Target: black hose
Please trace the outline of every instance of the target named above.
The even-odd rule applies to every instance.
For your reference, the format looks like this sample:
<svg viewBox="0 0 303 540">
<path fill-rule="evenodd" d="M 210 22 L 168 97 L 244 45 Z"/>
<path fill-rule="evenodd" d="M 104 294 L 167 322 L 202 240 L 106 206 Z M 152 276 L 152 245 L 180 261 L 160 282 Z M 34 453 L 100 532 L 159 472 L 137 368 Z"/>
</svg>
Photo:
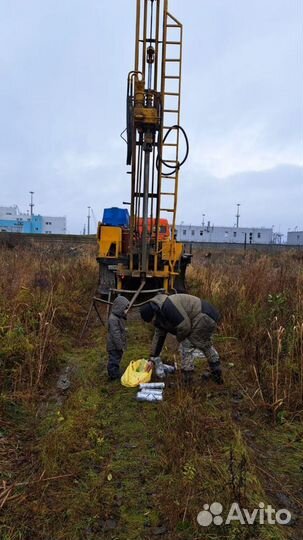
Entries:
<svg viewBox="0 0 303 540">
<path fill-rule="evenodd" d="M 185 155 L 181 162 L 177 162 L 177 166 L 173 165 L 171 165 L 161 158 L 159 157 L 159 153 L 158 153 L 156 165 L 158 170 L 160 161 L 165 167 L 166 167 L 173 170 L 172 171 L 168 173 L 163 173 L 163 176 L 170 176 L 176 173 L 180 168 L 186 161 L 188 157 L 189 153 L 189 143 L 187 135 L 184 129 L 179 125 L 172 125 L 168 130 L 164 138 L 163 139 L 162 144 L 164 144 L 167 138 L 173 129 L 177 129 L 182 132 L 183 135 L 185 140 L 186 146 L 186 150 Z"/>
</svg>

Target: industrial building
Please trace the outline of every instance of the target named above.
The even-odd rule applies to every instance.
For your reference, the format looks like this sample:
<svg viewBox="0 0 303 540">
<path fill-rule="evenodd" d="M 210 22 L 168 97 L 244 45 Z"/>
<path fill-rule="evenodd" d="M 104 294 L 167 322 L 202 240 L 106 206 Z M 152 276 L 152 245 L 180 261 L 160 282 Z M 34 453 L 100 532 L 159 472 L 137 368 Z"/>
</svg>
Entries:
<svg viewBox="0 0 303 540">
<path fill-rule="evenodd" d="M 233 227 L 215 226 L 210 224 L 197 226 L 195 225 L 186 225 L 182 223 L 176 227 L 178 241 L 189 242 L 210 243 L 208 242 L 221 243 L 256 244 L 269 244 L 273 243 L 273 228 L 259 228 L 237 227 Z"/>
<path fill-rule="evenodd" d="M 296 230 L 294 231 L 289 231 L 287 234 L 287 244 L 290 245 L 294 245 L 292 246 L 298 245 L 303 246 L 303 231 L 300 231 Z"/>
<path fill-rule="evenodd" d="M 66 217 L 55 217 L 36 215 L 29 213 L 21 213 L 17 206 L 11 206 L 9 207 L 0 207 L 0 232 L 9 232 L 43 234 L 66 234 Z"/>
</svg>

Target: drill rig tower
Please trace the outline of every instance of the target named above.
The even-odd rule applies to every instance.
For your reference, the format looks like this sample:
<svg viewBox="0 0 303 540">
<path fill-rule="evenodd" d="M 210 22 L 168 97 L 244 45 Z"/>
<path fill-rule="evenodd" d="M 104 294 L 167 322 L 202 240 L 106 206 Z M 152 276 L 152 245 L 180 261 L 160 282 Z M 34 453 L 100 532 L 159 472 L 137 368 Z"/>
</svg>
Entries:
<svg viewBox="0 0 303 540">
<path fill-rule="evenodd" d="M 134 70 L 129 73 L 127 83 L 127 124 L 126 131 L 127 155 L 126 164 L 130 166 L 131 182 L 130 220 L 129 227 L 113 227 L 103 223 L 99 224 L 98 230 L 100 274 L 100 292 L 110 289 L 129 290 L 162 288 L 167 291 L 184 287 L 185 269 L 191 258 L 183 253 L 183 245 L 175 240 L 175 234 L 179 176 L 180 170 L 188 155 L 188 141 L 185 133 L 180 124 L 181 73 L 182 65 L 182 25 L 168 10 L 168 0 L 137 0 L 135 51 Z M 179 152 L 180 135 L 185 138 L 186 148 L 185 154 L 180 161 Z"/>
</svg>

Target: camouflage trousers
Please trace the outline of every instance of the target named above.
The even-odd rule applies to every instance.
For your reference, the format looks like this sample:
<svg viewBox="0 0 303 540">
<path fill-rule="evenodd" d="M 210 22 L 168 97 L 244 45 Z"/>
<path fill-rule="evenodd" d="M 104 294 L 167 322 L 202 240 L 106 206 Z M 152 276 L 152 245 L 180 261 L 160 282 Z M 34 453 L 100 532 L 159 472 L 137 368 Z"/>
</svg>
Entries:
<svg viewBox="0 0 303 540">
<path fill-rule="evenodd" d="M 194 362 L 197 356 L 197 350 L 187 338 L 181 344 L 181 369 L 184 371 L 194 371 Z M 206 340 L 199 348 L 207 359 L 209 366 L 212 372 L 220 367 L 220 358 L 218 352 L 212 344 L 210 340 Z"/>
</svg>

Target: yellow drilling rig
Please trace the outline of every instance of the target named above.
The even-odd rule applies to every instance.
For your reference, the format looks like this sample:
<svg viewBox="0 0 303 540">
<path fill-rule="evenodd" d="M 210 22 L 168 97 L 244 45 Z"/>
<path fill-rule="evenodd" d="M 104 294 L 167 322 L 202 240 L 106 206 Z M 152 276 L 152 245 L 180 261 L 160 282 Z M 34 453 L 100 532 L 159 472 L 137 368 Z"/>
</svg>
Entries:
<svg viewBox="0 0 303 540">
<path fill-rule="evenodd" d="M 98 226 L 98 260 L 100 267 L 99 294 L 124 293 L 153 293 L 157 290 L 184 290 L 185 267 L 190 263 L 191 255 L 185 253 L 183 244 L 176 241 L 176 217 L 180 168 L 187 158 L 189 149 L 187 136 L 180 124 L 180 112 L 183 26 L 168 10 L 168 0 L 137 0 L 135 50 L 134 70 L 129 73 L 127 83 L 127 126 L 122 135 L 127 145 L 127 155 L 126 164 L 130 166 L 131 186 L 130 212 L 116 208 L 110 209 Z M 181 136 L 185 142 L 184 156 L 180 159 L 179 149 Z"/>
</svg>

